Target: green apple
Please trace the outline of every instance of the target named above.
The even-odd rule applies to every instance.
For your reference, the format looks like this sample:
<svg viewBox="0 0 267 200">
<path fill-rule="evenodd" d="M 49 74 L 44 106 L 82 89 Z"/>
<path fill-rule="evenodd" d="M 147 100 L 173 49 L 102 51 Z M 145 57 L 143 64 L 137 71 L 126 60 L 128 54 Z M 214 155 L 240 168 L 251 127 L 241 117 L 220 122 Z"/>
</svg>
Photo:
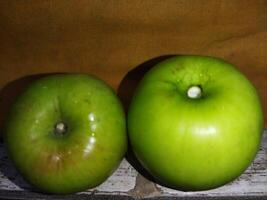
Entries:
<svg viewBox="0 0 267 200">
<path fill-rule="evenodd" d="M 128 127 L 130 142 L 137 157 L 143 166 L 157 179 L 162 183 L 170 187 L 186 191 L 206 190 L 221 186 L 240 176 L 253 160 L 259 148 L 263 126 L 263 114 L 259 98 L 255 89 L 249 81 L 232 65 L 222 60 L 214 58 L 201 56 L 176 56 L 159 63 L 144 76 L 135 93 L 128 112 Z"/>
<path fill-rule="evenodd" d="M 89 75 L 67 74 L 61 75 L 52 75 L 38 80 L 32 84 L 26 90 L 17 100 L 10 112 L 6 126 L 5 139 L 8 151 L 15 166 L 24 178 L 28 182 L 43 192 L 49 193 L 64 194 L 77 192 L 97 186 L 107 179 L 117 167 L 125 154 L 127 147 L 126 122 L 124 112 L 121 104 L 112 89 L 102 81 Z"/>
</svg>

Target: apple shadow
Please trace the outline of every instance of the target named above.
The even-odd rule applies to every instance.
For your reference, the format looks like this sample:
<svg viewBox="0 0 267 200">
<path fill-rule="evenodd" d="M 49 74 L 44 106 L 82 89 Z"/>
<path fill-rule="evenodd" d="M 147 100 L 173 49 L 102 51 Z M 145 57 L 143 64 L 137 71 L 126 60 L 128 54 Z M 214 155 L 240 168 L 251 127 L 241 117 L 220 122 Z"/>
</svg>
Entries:
<svg viewBox="0 0 267 200">
<path fill-rule="evenodd" d="M 123 105 L 126 112 L 127 112 L 130 102 L 137 87 L 139 83 L 145 74 L 147 72 L 154 66 L 159 63 L 163 61 L 176 55 L 172 54 L 174 55 L 164 55 L 157 57 L 153 58 L 142 63 L 131 70 L 126 74 L 120 83 L 117 92 L 117 94 L 122 102 Z"/>
<path fill-rule="evenodd" d="M 12 81 L 8 83 L 4 86 L 0 92 L 0 137 L 2 137 L 5 121 L 9 111 L 12 105 L 15 101 L 18 96 L 34 81 L 48 75 L 57 74 L 59 73 L 46 73 L 44 74 L 36 74 L 22 77 Z"/>
<path fill-rule="evenodd" d="M 58 73 L 47 73 L 45 74 L 38 74 L 26 76 L 20 78 L 12 81 L 6 84 L 0 92 L 0 164 L 0 172 L 4 177 L 8 179 L 17 186 L 22 189 L 27 190 L 35 191 L 22 177 L 19 173 L 15 168 L 12 162 L 9 158 L 4 142 L 4 127 L 5 122 L 7 119 L 8 113 L 12 105 L 16 100 L 16 99 L 32 82 L 45 76 L 55 74 L 60 74 Z M 10 186 L 10 188 L 14 188 L 14 186 L 10 185 L 7 184 L 7 190 Z"/>
<path fill-rule="evenodd" d="M 139 83 L 142 79 L 146 72 L 148 72 L 152 67 L 161 62 L 165 60 L 174 56 L 175 55 L 164 55 L 162 56 L 156 57 L 149 60 L 139 65 L 127 73 L 119 85 L 117 93 L 124 107 L 127 117 L 127 112 L 132 98 L 137 87 Z M 149 180 L 155 183 L 162 185 L 164 185 L 165 184 L 161 183 L 152 176 L 142 165 L 138 160 L 136 157 L 130 144 L 129 137 L 128 138 L 128 149 L 125 157 L 128 162 L 144 177 Z"/>
</svg>

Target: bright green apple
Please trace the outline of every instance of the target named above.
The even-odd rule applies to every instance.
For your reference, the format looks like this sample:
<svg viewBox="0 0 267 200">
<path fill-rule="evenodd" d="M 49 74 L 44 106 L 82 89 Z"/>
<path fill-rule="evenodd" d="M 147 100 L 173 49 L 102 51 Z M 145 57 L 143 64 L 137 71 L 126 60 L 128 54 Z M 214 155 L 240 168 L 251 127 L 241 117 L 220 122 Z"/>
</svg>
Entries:
<svg viewBox="0 0 267 200">
<path fill-rule="evenodd" d="M 205 190 L 221 186 L 237 178 L 252 162 L 259 148 L 263 126 L 263 115 L 259 98 L 255 89 L 245 76 L 232 65 L 219 59 L 201 56 L 176 56 L 158 64 L 146 74 L 137 89 L 131 103 L 128 114 L 128 128 L 131 145 L 138 159 L 149 172 L 161 182 L 171 187 L 186 191 Z"/>
<path fill-rule="evenodd" d="M 5 139 L 10 156 L 18 170 L 28 182 L 43 192 L 63 194 L 78 192 L 98 185 L 107 179 L 118 166 L 126 151 L 127 147 L 126 125 L 124 112 L 120 102 L 111 88 L 102 81 L 90 75 L 64 74 L 49 76 L 36 81 L 18 98 L 11 110 L 7 121 Z"/>
</svg>

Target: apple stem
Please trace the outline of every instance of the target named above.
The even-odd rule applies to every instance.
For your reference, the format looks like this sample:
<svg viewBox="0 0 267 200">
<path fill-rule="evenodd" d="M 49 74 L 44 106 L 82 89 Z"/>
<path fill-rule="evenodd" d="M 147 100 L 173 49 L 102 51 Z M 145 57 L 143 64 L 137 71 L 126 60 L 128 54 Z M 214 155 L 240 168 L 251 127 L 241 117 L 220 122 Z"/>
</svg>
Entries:
<svg viewBox="0 0 267 200">
<path fill-rule="evenodd" d="M 201 97 L 202 95 L 202 90 L 200 86 L 194 85 L 195 86 L 190 86 L 187 91 L 187 95 L 189 98 L 196 99 Z"/>
<path fill-rule="evenodd" d="M 62 122 L 60 122 L 56 124 L 55 129 L 55 134 L 58 135 L 64 135 L 64 133 L 65 133 L 67 129 L 66 125 Z"/>
</svg>

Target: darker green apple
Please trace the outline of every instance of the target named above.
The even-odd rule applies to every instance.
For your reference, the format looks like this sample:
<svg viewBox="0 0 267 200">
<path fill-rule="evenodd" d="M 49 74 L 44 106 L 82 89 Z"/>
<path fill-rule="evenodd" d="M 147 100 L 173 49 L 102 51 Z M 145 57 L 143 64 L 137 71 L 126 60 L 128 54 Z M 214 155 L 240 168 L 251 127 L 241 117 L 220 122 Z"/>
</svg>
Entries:
<svg viewBox="0 0 267 200">
<path fill-rule="evenodd" d="M 259 98 L 255 89 L 249 81 L 232 65 L 219 59 L 201 56 L 176 56 L 158 64 L 146 74 L 137 89 L 130 105 L 128 116 L 128 128 L 131 145 L 138 159 L 149 172 L 157 179 L 168 186 L 178 189 L 187 191 L 204 190 L 219 187 L 231 181 L 240 176 L 253 160 L 259 148 L 262 134 L 263 122 L 263 115 Z"/>
<path fill-rule="evenodd" d="M 43 78 L 33 83 L 17 100 L 11 110 L 7 121 L 5 139 L 9 154 L 17 169 L 28 182 L 43 192 L 63 194 L 77 192 L 97 186 L 107 179 L 117 167 L 122 159 L 127 148 L 127 139 L 124 112 L 120 102 L 110 87 L 100 80 L 94 77 L 86 75 L 66 75 L 54 75 Z"/>
</svg>

